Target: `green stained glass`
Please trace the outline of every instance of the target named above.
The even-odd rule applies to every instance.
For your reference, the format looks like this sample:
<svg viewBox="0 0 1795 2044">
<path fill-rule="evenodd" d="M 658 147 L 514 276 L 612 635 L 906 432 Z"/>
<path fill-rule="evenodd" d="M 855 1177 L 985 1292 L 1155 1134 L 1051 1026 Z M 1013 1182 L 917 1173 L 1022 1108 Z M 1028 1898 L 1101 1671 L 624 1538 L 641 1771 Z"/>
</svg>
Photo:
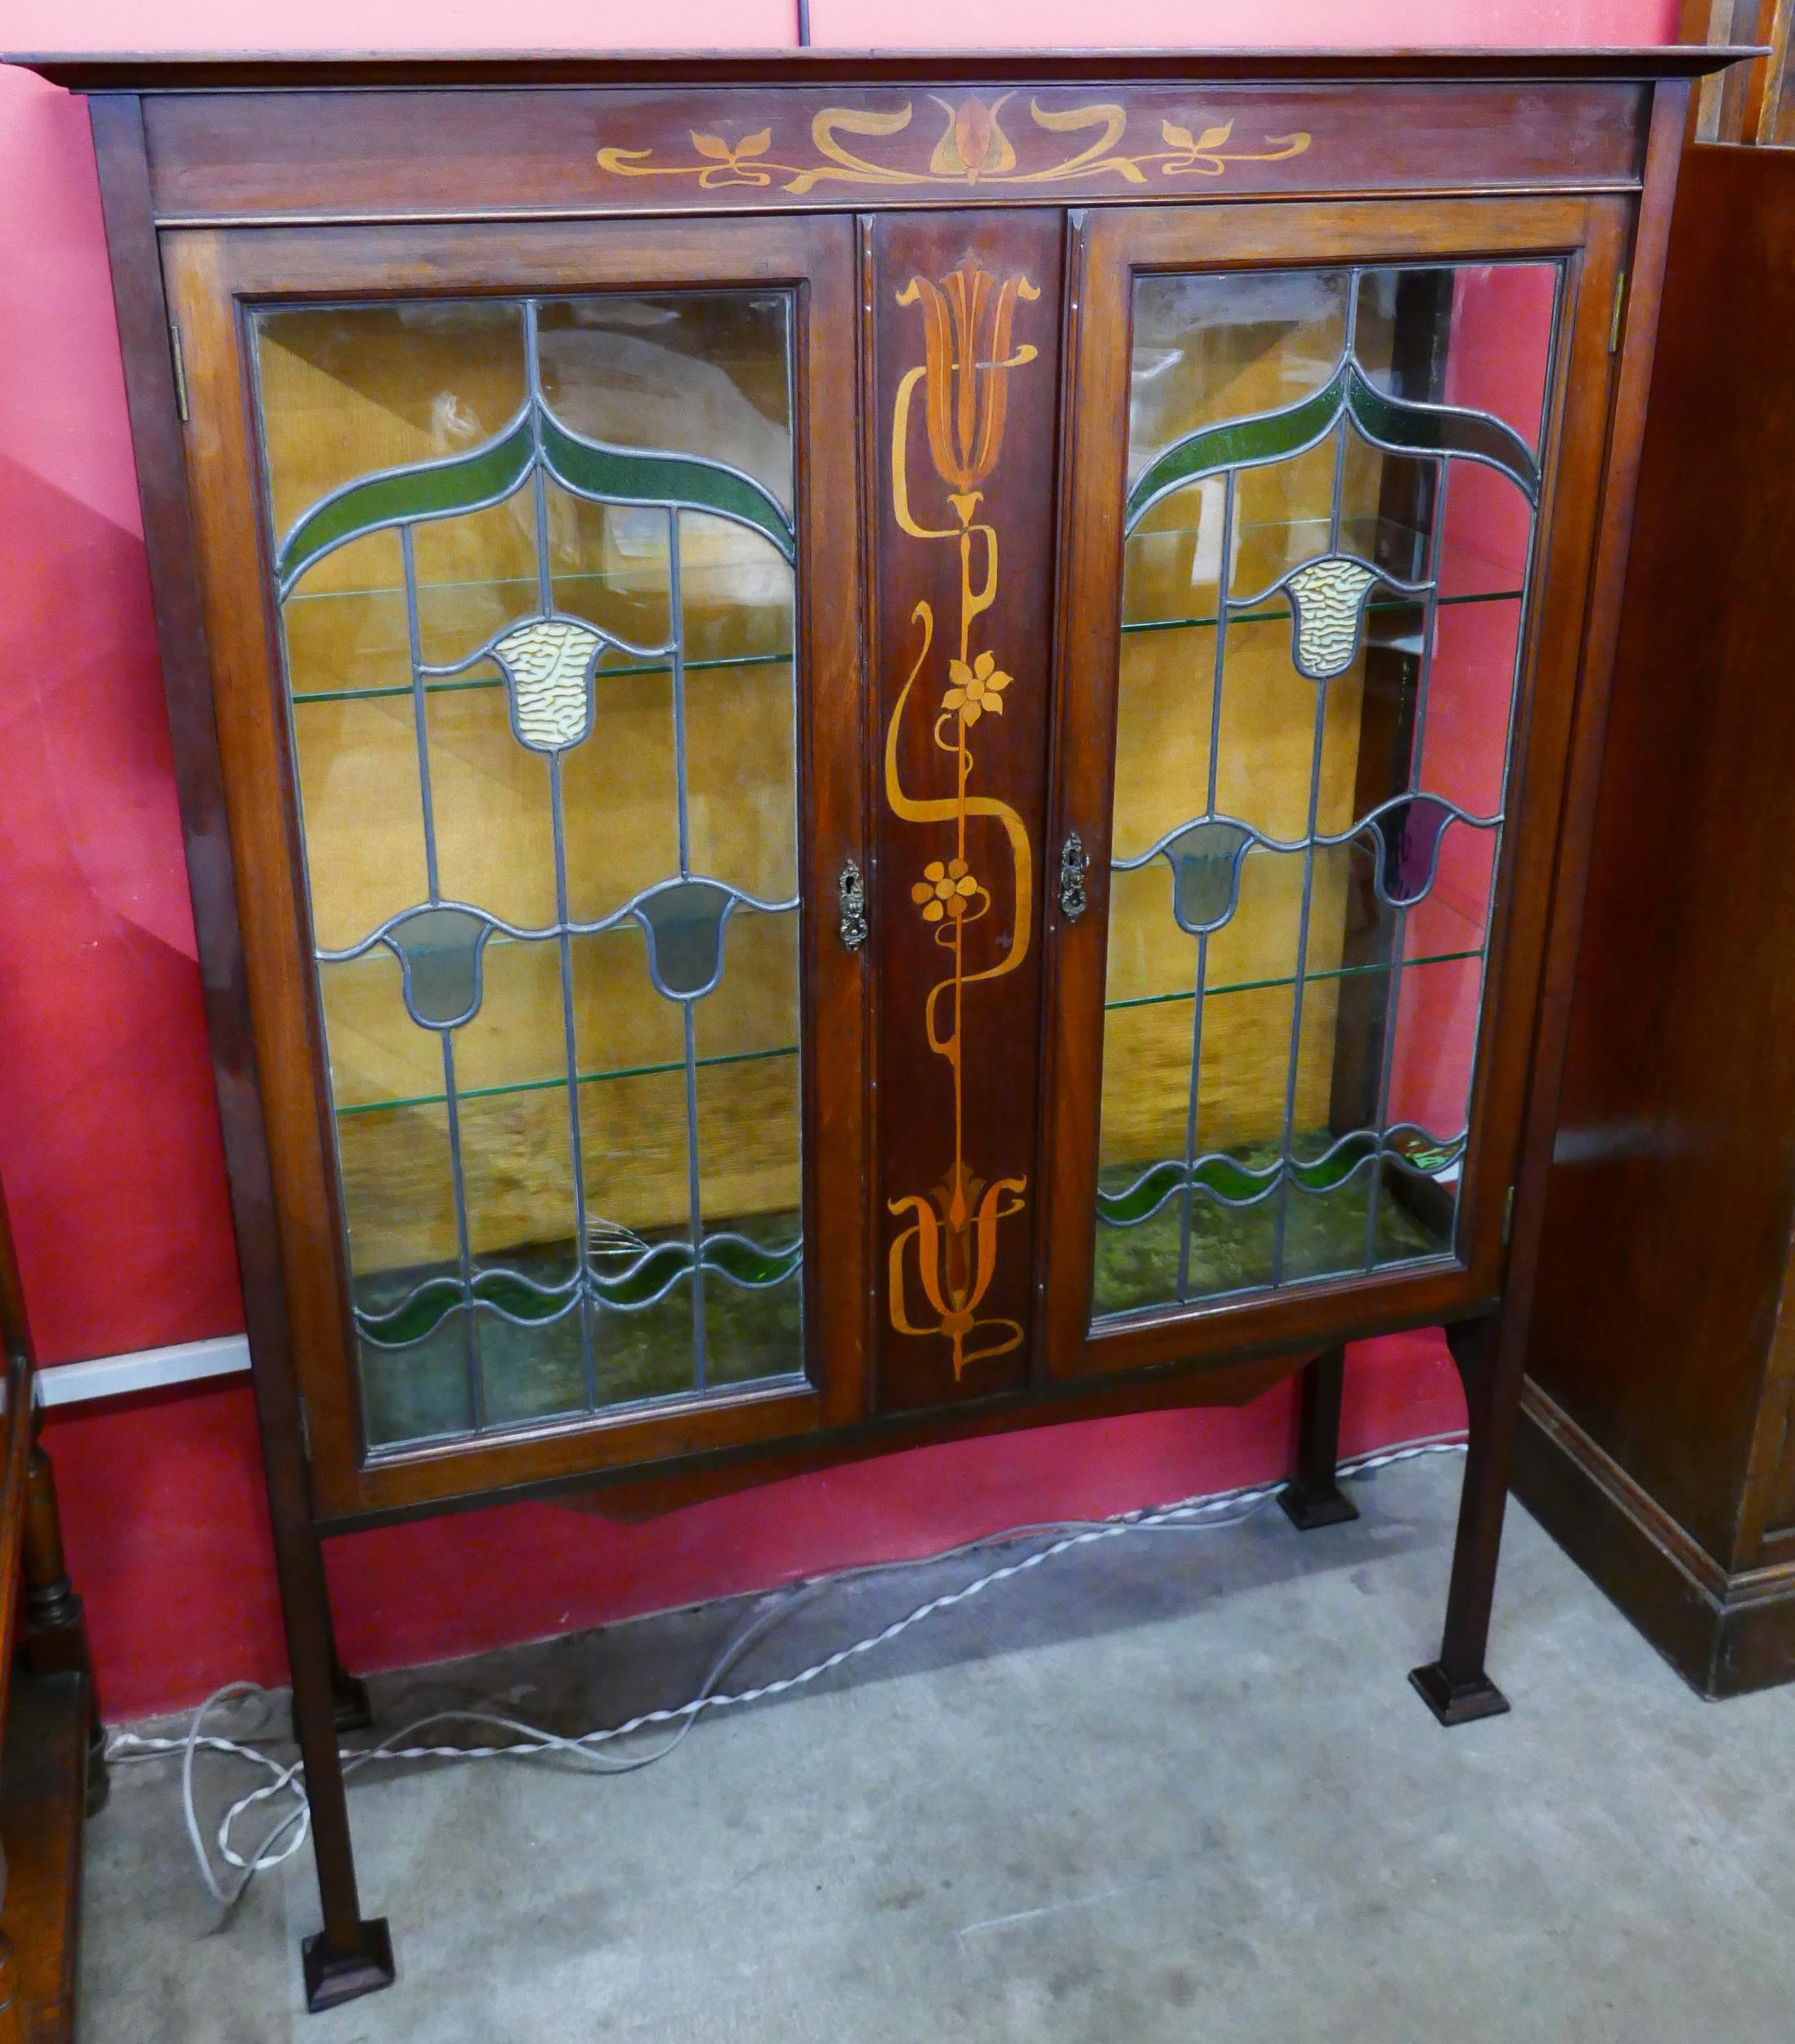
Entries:
<svg viewBox="0 0 1795 2044">
<path fill-rule="evenodd" d="M 1130 530 L 1153 504 L 1179 486 L 1222 470 L 1262 464 L 1296 455 L 1316 444 L 1345 412 L 1373 444 L 1392 450 L 1459 455 L 1487 463 L 1509 475 L 1533 501 L 1540 486 L 1537 464 L 1521 436 L 1494 416 L 1472 410 L 1404 401 L 1379 391 L 1354 362 L 1349 361 L 1313 396 L 1292 406 L 1209 426 L 1182 438 L 1164 450 L 1141 476 L 1128 494 L 1126 523 Z"/>
<path fill-rule="evenodd" d="M 761 531 L 790 562 L 795 557 L 794 527 L 775 498 L 745 473 L 697 457 L 600 446 L 566 433 L 544 409 L 542 415 L 544 452 L 551 473 L 570 490 L 596 500 L 621 503 L 670 504 L 730 518 Z"/>
<path fill-rule="evenodd" d="M 1321 390 L 1296 406 L 1243 419 L 1225 421 L 1188 435 L 1165 450 L 1143 474 L 1128 494 L 1126 526 L 1131 529 L 1153 504 L 1184 483 L 1224 469 L 1267 462 L 1296 454 L 1317 442 L 1338 419 L 1348 383 L 1350 370 L 1345 364 Z"/>
<path fill-rule="evenodd" d="M 1153 1213 L 1168 1197 L 1188 1184 L 1200 1185 L 1231 1204 L 1240 1204 L 1258 1199 L 1275 1186 L 1278 1173 L 1275 1167 L 1260 1173 L 1229 1157 L 1212 1156 L 1201 1159 L 1188 1171 L 1182 1163 L 1169 1160 L 1154 1166 L 1125 1192 L 1116 1195 L 1099 1190 L 1098 1207 L 1101 1217 L 1113 1226 L 1136 1224 Z"/>
<path fill-rule="evenodd" d="M 382 527 L 410 521 L 446 518 L 511 495 L 529 474 L 534 457 L 534 440 L 527 415 L 500 438 L 466 455 L 373 475 L 329 497 L 299 521 L 280 549 L 275 567 L 283 597 L 309 566 L 338 545 Z"/>
<path fill-rule="evenodd" d="M 689 1244 L 674 1241 L 656 1245 L 625 1275 L 610 1280 L 593 1272 L 585 1280 L 593 1294 L 607 1305 L 625 1309 L 647 1305 L 692 1271 L 695 1261 Z M 398 1347 L 420 1340 L 459 1306 L 463 1295 L 458 1280 L 442 1278 L 425 1283 L 390 1315 L 364 1316 L 364 1332 L 384 1347 Z M 760 1289 L 781 1284 L 795 1271 L 801 1258 L 801 1244 L 769 1252 L 737 1238 L 706 1241 L 702 1256 L 704 1266 L 746 1289 Z M 541 1292 L 507 1271 L 481 1272 L 470 1287 L 473 1300 L 499 1309 L 515 1320 L 535 1323 L 550 1321 L 571 1310 L 567 1295 Z"/>
<path fill-rule="evenodd" d="M 557 482 L 594 502 L 675 505 L 727 518 L 763 532 L 789 562 L 795 558 L 793 523 L 772 494 L 741 470 L 697 456 L 599 446 L 569 433 L 539 405 L 530 407 L 502 437 L 463 456 L 399 468 L 368 477 L 326 499 L 299 522 L 280 549 L 275 567 L 283 595 L 311 563 L 340 545 L 387 526 L 451 516 L 506 497 L 522 484 L 535 461 L 536 428 L 539 423 L 543 458 Z"/>
<path fill-rule="evenodd" d="M 1489 414 L 1445 406 L 1408 402 L 1381 392 L 1354 367 L 1345 408 L 1360 428 L 1374 444 L 1395 450 L 1459 455 L 1487 463 L 1509 475 L 1532 501 L 1537 500 L 1539 487 L 1538 468 L 1524 442 L 1512 428 Z"/>
<path fill-rule="evenodd" d="M 1151 1168 L 1124 1191 L 1098 1190 L 1097 1201 L 1100 1217 L 1112 1226 L 1127 1226 L 1144 1221 L 1188 1183 L 1236 1206 L 1256 1201 L 1275 1188 L 1279 1174 L 1276 1164 L 1258 1170 L 1229 1156 L 1213 1155 L 1199 1159 L 1188 1171 L 1182 1163 L 1168 1159 Z M 1294 1181 L 1311 1194 L 1330 1192 L 1349 1180 L 1381 1147 L 1375 1132 L 1367 1130 L 1347 1136 L 1313 1163 L 1293 1158 L 1289 1172 Z M 1431 1173 L 1448 1167 L 1462 1153 L 1462 1141 L 1440 1145 L 1412 1138 L 1382 1145 L 1385 1154 L 1396 1156 L 1418 1172 Z"/>
</svg>

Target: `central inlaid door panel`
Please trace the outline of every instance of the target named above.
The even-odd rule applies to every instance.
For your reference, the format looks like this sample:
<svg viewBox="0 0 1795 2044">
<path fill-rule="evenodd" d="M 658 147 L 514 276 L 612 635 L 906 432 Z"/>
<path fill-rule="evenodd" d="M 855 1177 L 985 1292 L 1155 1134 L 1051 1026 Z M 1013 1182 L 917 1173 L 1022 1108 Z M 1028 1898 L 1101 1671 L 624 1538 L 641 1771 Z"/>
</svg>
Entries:
<svg viewBox="0 0 1795 2044">
<path fill-rule="evenodd" d="M 1055 1003 L 1052 1145 L 1065 1214 L 1047 1269 L 1059 1368 L 1137 1363 L 1216 1314 L 1295 1316 L 1304 1298 L 1350 1284 L 1465 1284 L 1472 1264 L 1489 1265 L 1519 1105 L 1518 1071 L 1485 1071 L 1505 973 L 1519 1012 L 1530 1009 L 1541 901 L 1521 900 L 1519 940 L 1504 944 L 1522 815 L 1528 670 L 1541 611 L 1552 418 L 1583 260 L 1521 208 L 1462 208 L 1470 246 L 1404 249 L 1402 227 L 1356 217 L 1342 242 L 1266 218 L 1251 262 L 1206 260 L 1233 222 L 1108 215 L 1092 228 L 1085 288 L 1072 554 L 1079 564 L 1063 715 L 1063 845 L 1075 846 L 1081 887 L 1058 908 L 1055 941 L 1079 997 Z M 1569 702 L 1561 639 L 1555 716 Z"/>
<path fill-rule="evenodd" d="M 879 1401 L 887 1410 L 936 1405 L 1019 1387 L 1027 1379 L 1039 1194 L 1036 1171 L 1047 759 L 1054 577 L 1057 425 L 1060 399 L 1063 213 L 1032 210 L 885 214 L 869 222 L 862 251 L 871 356 L 868 489 L 873 504 L 871 629 L 879 726 L 875 805 L 878 862 L 877 1334 Z"/>
</svg>

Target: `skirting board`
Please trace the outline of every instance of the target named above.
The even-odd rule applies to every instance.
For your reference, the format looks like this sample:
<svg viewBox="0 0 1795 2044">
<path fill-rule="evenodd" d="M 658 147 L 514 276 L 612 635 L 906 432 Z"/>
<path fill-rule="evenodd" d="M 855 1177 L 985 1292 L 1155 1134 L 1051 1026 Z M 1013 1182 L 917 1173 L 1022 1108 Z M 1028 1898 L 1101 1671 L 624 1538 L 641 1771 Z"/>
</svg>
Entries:
<svg viewBox="0 0 1795 2044">
<path fill-rule="evenodd" d="M 38 1401 L 47 1408 L 78 1404 L 248 1371 L 249 1360 L 247 1339 L 239 1334 L 38 1368 L 34 1376 Z"/>
<path fill-rule="evenodd" d="M 1511 1486 L 1516 1497 L 1640 1631 L 1703 1697 L 1717 1699 L 1795 1680 L 1795 1562 L 1730 1575 L 1530 1378 L 1524 1382 Z"/>
</svg>

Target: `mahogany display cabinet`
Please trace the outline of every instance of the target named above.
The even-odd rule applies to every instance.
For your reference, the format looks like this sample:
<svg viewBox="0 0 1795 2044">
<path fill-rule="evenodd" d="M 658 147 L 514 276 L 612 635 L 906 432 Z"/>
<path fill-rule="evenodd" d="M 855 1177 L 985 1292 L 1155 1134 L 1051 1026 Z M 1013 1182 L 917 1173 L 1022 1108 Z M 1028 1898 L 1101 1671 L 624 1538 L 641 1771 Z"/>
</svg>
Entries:
<svg viewBox="0 0 1795 2044">
<path fill-rule="evenodd" d="M 1483 1665 L 1493 1583 L 1667 213 L 1691 78 L 1726 52 L 1539 55 L 371 60 L 29 60 L 92 101 L 191 866 L 325 1920 L 306 1959 L 315 2006 L 391 1977 L 386 1925 L 360 1919 L 334 1734 L 335 1670 L 319 1535 L 472 1501 L 603 1483 L 633 1512 L 887 1449 L 1104 1413 L 1242 1399 L 1304 1369 L 1296 1520 L 1350 1516 L 1333 1482 L 1341 1346 L 1350 1338 L 1444 1321 L 1468 1389 L 1470 1450 L 1442 1653 L 1415 1681 L 1448 1724 L 1506 1708 Z"/>
</svg>

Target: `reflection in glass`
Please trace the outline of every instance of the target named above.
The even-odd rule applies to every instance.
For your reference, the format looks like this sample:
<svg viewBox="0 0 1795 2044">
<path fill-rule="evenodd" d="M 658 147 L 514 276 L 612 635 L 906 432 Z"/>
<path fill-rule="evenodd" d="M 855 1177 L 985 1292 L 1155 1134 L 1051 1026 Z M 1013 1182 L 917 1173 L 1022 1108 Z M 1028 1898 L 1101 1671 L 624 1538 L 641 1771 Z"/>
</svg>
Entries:
<svg viewBox="0 0 1795 2044">
<path fill-rule="evenodd" d="M 803 1360 L 790 295 L 776 290 L 263 310 L 254 316 L 257 388 L 368 1441 L 381 1449 L 800 1374 Z"/>
<path fill-rule="evenodd" d="M 1139 276 L 1135 288 L 1117 759 L 1093 1311 L 1098 1317 L 1371 1271 L 1449 1253 L 1453 1245 L 1536 510 L 1559 270 L 1538 263 Z"/>
</svg>

